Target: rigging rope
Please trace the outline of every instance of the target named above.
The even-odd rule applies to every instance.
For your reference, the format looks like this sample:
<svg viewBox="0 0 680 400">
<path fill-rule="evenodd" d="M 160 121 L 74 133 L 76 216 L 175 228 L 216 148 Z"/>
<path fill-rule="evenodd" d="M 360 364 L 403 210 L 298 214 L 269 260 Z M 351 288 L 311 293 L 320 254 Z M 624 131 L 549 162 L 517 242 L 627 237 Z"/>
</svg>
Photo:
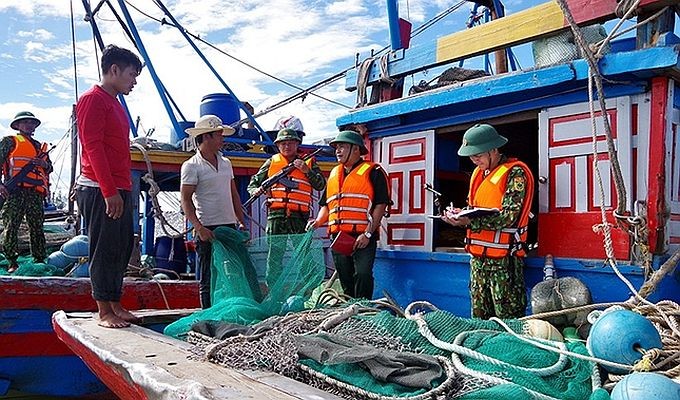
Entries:
<svg viewBox="0 0 680 400">
<path fill-rule="evenodd" d="M 603 84 L 601 75 L 597 64 L 599 60 L 586 42 L 580 29 L 576 23 L 570 10 L 565 0 L 557 0 L 560 7 L 571 28 L 574 38 L 580 49 L 589 67 L 590 72 L 593 76 L 597 91 L 602 121 L 604 126 L 608 153 L 617 194 L 617 205 L 616 212 L 620 215 L 626 214 L 626 191 L 623 178 L 611 132 L 611 128 L 607 114 Z M 597 56 L 601 57 L 600 52 Z M 593 90 L 590 90 L 591 95 Z"/>
<path fill-rule="evenodd" d="M 611 266 L 618 277 L 630 290 L 634 295 L 634 299 L 646 305 L 653 306 L 650 302 L 635 289 L 629 280 L 625 278 L 619 270 L 615 259 L 611 234 L 611 224 L 607 222 L 606 217 L 604 199 L 604 189 L 598 166 L 597 135 L 595 121 L 595 115 L 593 95 L 593 82 L 597 88 L 597 93 L 600 104 L 600 116 L 604 124 L 610 162 L 618 197 L 618 205 L 614 215 L 618 221 L 634 222 L 625 216 L 626 198 L 625 188 L 621 171 L 614 146 L 606 110 L 602 80 L 597 63 L 602 56 L 602 46 L 595 52 L 587 45 L 579 28 L 576 24 L 565 0 L 557 0 L 572 30 L 575 40 L 579 46 L 589 66 L 588 86 L 589 100 L 589 106 L 592 124 L 593 146 L 593 167 L 597 178 L 600 197 L 600 207 L 602 219 L 602 224 L 593 228 L 601 230 L 604 236 L 604 247 L 607 259 L 606 263 Z M 630 17 L 641 0 L 634 0 L 629 6 L 623 17 L 625 19 Z M 654 289 L 650 286 L 659 282 L 661 275 L 657 275 L 657 279 L 649 284 L 645 289 L 645 293 L 651 293 Z M 642 220 L 635 220 L 633 228 L 636 233 L 642 223 Z M 602 44 L 606 44 L 617 31 L 612 31 Z M 659 310 L 664 319 L 670 324 L 669 317 Z M 680 337 L 680 330 L 674 329 L 674 334 Z M 655 16 L 662 15 L 659 11 Z M 671 268 L 665 263 L 667 269 Z M 620 22 L 617 27 L 621 26 Z"/>
<path fill-rule="evenodd" d="M 336 105 L 349 109 L 351 107 L 336 101 L 314 93 L 299 86 L 277 77 L 230 54 L 204 39 L 183 27 L 178 27 L 164 19 L 166 18 L 159 19 L 148 14 L 142 11 L 134 5 L 129 0 L 125 0 L 125 3 L 138 12 L 146 17 L 159 23 L 162 25 L 166 25 L 181 29 L 190 36 L 195 39 L 226 56 L 257 72 L 288 86 L 301 91 L 312 95 L 316 97 Z M 157 1 L 153 0 L 155 4 L 158 5 Z"/>
<path fill-rule="evenodd" d="M 183 236 L 191 230 L 181 231 L 169 224 L 164 215 L 158 200 L 158 195 L 161 191 L 159 185 L 155 182 L 151 162 L 145 147 L 137 143 L 132 143 L 131 146 L 139 150 L 143 155 L 147 168 L 147 173 L 142 178 L 149 186 L 148 192 L 152 201 L 152 208 L 153 216 L 158 219 L 161 224 L 161 228 L 166 235 L 172 238 L 176 238 L 185 237 Z M 175 232 L 173 233 L 168 231 L 167 226 Z"/>
</svg>

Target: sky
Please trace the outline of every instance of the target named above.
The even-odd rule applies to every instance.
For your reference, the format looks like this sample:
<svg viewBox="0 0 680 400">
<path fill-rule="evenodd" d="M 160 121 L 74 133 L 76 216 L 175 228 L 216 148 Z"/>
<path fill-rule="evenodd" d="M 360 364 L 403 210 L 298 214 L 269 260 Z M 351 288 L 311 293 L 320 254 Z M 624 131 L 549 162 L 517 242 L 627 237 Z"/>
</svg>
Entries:
<svg viewBox="0 0 680 400">
<path fill-rule="evenodd" d="M 355 64 L 356 53 L 361 60 L 390 42 L 384 0 L 343 0 L 333 1 L 271 0 L 266 2 L 246 0 L 165 0 L 166 7 L 186 29 L 231 55 L 275 76 L 301 87 L 307 87 Z M 68 182 L 67 144 L 62 138 L 68 134 L 71 110 L 78 96 L 99 81 L 98 52 L 95 48 L 89 23 L 85 21 L 82 0 L 40 0 L 20 1 L 0 0 L 0 26 L 5 27 L 0 34 L 0 126 L 9 134 L 9 122 L 18 111 L 27 110 L 34 112 L 43 122 L 36 132 L 37 139 L 59 145 L 52 158 L 59 160 L 56 170 L 58 185 Z M 201 98 L 207 94 L 226 91 L 174 26 L 163 25 L 128 6 L 155 70 L 187 119 L 194 120 L 198 117 Z M 293 94 L 296 90 L 257 72 L 202 44 L 197 44 L 240 101 L 250 101 L 257 112 Z M 300 117 L 309 141 L 331 136 L 336 132 L 335 119 L 346 112 L 346 108 L 312 96 L 308 96 L 256 120 L 265 129 L 272 129 L 279 118 L 290 115 Z M 147 68 L 140 75 L 137 85 L 126 100 L 133 118 L 139 117 L 142 130 L 147 133 L 153 129 L 152 138 L 164 142 L 169 141 L 171 123 L 163 107 Z M 399 0 L 400 16 L 410 20 L 415 28 L 455 3 L 443 0 Z M 457 10 L 411 42 L 411 47 L 430 42 L 436 37 L 463 30 L 473 3 L 466 3 Z M 132 43 L 128 40 L 112 12 L 105 5 L 95 18 L 105 42 L 133 49 Z M 356 93 L 344 91 L 345 80 L 341 79 L 316 93 L 351 108 L 356 102 Z M 152 0 L 126 0 L 128 4 L 159 20 L 164 15 Z M 509 0 L 504 3 L 507 15 L 543 2 L 538 0 Z M 525 45 L 515 50 L 523 67 L 533 65 L 529 46 Z M 406 88 L 422 79 L 429 80 L 437 76 L 437 70 L 431 70 L 406 79 Z M 479 58 L 466 63 L 466 67 L 480 68 L 482 64 Z M 75 44 L 71 37 L 71 22 L 75 25 Z M 112 2 L 118 10 L 118 0 Z"/>
</svg>

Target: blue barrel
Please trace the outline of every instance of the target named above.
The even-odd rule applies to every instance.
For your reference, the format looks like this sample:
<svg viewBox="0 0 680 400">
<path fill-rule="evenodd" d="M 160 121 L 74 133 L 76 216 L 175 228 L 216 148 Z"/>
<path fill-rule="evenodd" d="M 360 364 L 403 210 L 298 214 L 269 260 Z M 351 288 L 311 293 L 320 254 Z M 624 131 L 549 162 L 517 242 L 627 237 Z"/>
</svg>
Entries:
<svg viewBox="0 0 680 400">
<path fill-rule="evenodd" d="M 195 123 L 194 121 L 178 121 L 179 126 L 182 131 L 178 132 L 172 126 L 171 131 L 170 143 L 176 144 L 180 141 L 188 136 L 185 132 L 185 129 L 194 127 Z"/>
<path fill-rule="evenodd" d="M 187 273 L 187 263 L 188 265 L 187 254 L 183 237 L 173 238 L 166 236 L 157 237 L 154 248 L 154 252 L 156 265 L 157 268 L 172 270 L 180 274 Z"/>
<path fill-rule="evenodd" d="M 232 95 L 224 93 L 215 93 L 213 94 L 209 94 L 203 97 L 200 106 L 200 116 L 209 115 L 215 115 L 219 117 L 224 124 L 230 124 L 239 120 L 240 113 L 237 100 Z"/>
</svg>

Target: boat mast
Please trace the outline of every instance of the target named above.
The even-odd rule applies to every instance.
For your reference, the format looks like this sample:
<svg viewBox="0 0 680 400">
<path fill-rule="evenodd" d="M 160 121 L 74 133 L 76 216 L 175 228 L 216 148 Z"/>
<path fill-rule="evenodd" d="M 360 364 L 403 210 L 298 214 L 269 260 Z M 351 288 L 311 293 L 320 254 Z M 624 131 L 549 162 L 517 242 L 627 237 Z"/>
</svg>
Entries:
<svg viewBox="0 0 680 400">
<path fill-rule="evenodd" d="M 71 171 L 69 186 L 69 190 L 67 191 L 68 203 L 68 211 L 69 215 L 73 215 L 74 211 L 74 196 L 71 195 L 71 191 L 74 190 L 75 186 L 77 170 L 78 150 L 78 138 L 76 112 L 76 108 L 75 103 L 72 108 L 71 121 L 71 168 L 70 173 Z"/>
</svg>

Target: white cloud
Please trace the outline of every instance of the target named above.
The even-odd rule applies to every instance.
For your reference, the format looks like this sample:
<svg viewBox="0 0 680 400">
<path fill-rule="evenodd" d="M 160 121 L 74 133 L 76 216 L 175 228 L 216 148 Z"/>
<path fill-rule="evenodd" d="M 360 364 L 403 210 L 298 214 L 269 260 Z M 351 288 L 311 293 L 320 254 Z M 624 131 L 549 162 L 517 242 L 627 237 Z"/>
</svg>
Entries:
<svg viewBox="0 0 680 400">
<path fill-rule="evenodd" d="M 16 33 L 17 36 L 23 38 L 29 38 L 34 39 L 38 41 L 47 41 L 54 38 L 54 35 L 50 32 L 44 29 L 37 29 L 34 31 L 20 31 Z"/>
<path fill-rule="evenodd" d="M 19 1 L 13 1 L 3 0 L 0 4 L 0 12 L 12 11 L 13 10 L 24 16 L 30 17 L 39 16 L 50 16 L 69 17 L 70 11 L 69 0 L 41 0 Z M 74 4 L 74 8 L 78 5 Z"/>
<path fill-rule="evenodd" d="M 342 0 L 340 1 L 333 2 L 326 7 L 326 11 L 328 14 L 339 15 L 343 14 L 348 15 L 353 14 L 366 13 L 367 9 L 364 5 L 362 0 Z"/>
</svg>

